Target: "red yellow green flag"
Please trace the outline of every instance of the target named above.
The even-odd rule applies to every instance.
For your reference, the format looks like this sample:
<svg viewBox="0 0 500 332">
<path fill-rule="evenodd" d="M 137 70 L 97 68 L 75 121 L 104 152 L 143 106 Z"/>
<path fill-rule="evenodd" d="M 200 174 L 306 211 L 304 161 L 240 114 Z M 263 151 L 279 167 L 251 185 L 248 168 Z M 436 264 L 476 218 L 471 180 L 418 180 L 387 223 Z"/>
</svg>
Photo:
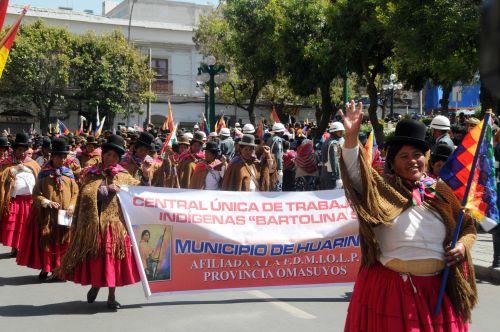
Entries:
<svg viewBox="0 0 500 332">
<path fill-rule="evenodd" d="M 274 124 L 275 123 L 281 123 L 281 121 L 278 115 L 274 106 L 273 106 L 270 116 L 270 117 Z"/>
<path fill-rule="evenodd" d="M 25 7 L 14 24 L 9 29 L 6 34 L 0 42 L 0 79 L 2 75 L 10 52 L 10 51 L 15 39 L 22 19 L 26 13 L 29 7 Z"/>
<path fill-rule="evenodd" d="M 9 2 L 9 0 L 0 0 L 0 31 L 3 27 L 3 24 L 5 20 L 6 15 Z"/>
<path fill-rule="evenodd" d="M 173 113 L 172 106 L 170 100 L 168 102 L 168 109 L 167 116 L 164 123 L 162 127 L 162 130 L 167 130 L 170 132 L 172 132 L 173 131 L 175 126 L 173 117 Z"/>
</svg>

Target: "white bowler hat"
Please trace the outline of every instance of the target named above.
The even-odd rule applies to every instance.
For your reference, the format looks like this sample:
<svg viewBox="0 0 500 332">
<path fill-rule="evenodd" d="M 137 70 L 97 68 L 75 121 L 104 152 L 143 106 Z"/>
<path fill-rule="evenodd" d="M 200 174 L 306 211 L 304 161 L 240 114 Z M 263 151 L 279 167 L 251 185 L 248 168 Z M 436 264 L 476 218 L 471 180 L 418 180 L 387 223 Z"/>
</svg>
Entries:
<svg viewBox="0 0 500 332">
<path fill-rule="evenodd" d="M 255 127 L 251 124 L 245 124 L 242 129 L 244 135 L 245 134 L 251 134 L 255 133 Z"/>
<path fill-rule="evenodd" d="M 329 127 L 329 132 L 344 131 L 345 131 L 345 129 L 343 123 L 339 122 L 333 122 Z"/>
<path fill-rule="evenodd" d="M 286 131 L 285 126 L 281 123 L 277 122 L 279 123 L 274 123 L 272 127 L 272 131 L 275 133 L 285 132 Z"/>
<path fill-rule="evenodd" d="M 431 122 L 430 127 L 434 129 L 441 130 L 449 130 L 451 126 L 450 124 L 450 120 L 446 117 L 441 115 L 437 115 Z"/>
<path fill-rule="evenodd" d="M 230 132 L 229 128 L 222 128 L 220 131 L 220 136 L 230 136 Z"/>
</svg>

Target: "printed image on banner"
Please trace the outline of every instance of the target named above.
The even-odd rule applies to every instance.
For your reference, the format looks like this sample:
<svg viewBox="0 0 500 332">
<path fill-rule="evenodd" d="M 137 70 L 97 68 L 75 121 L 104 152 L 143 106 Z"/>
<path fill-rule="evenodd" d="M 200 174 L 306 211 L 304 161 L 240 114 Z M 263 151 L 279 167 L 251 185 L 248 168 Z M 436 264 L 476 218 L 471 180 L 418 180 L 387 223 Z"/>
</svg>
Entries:
<svg viewBox="0 0 500 332">
<path fill-rule="evenodd" d="M 287 287 L 351 283 L 355 281 L 360 262 L 359 236 L 356 215 L 350 207 L 342 190 L 307 192 L 217 192 L 146 187 L 124 187 L 118 194 L 129 232 L 133 242 L 133 248 L 146 295 L 177 292 L 276 287 Z"/>
<path fill-rule="evenodd" d="M 134 225 L 133 227 L 135 239 L 140 239 L 138 244 L 142 267 L 146 276 L 148 281 L 162 281 L 170 279 L 171 258 L 170 256 L 172 239 L 171 241 L 172 226 L 168 225 L 145 224 L 143 225 Z"/>
</svg>

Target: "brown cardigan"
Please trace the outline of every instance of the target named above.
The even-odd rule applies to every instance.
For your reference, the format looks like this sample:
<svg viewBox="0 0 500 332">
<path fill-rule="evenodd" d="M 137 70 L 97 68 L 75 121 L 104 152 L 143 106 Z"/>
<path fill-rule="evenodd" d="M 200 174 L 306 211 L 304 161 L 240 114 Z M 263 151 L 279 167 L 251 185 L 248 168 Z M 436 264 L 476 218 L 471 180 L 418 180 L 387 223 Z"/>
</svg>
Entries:
<svg viewBox="0 0 500 332">
<path fill-rule="evenodd" d="M 151 185 L 155 187 L 176 188 L 180 188 L 179 184 L 179 180 L 176 171 L 176 164 L 172 163 L 170 159 L 166 158 L 162 162 L 161 164 L 155 164 L 156 166 L 152 169 L 153 174 L 152 176 Z"/>
<path fill-rule="evenodd" d="M 209 172 L 209 166 L 208 166 L 206 161 L 205 160 L 198 162 L 205 164 L 205 167 L 200 167 L 198 170 L 199 165 L 197 164 L 191 178 L 190 185 L 189 189 L 193 189 L 204 190 L 205 188 L 206 178 Z M 224 163 L 221 163 L 215 167 L 214 170 L 219 171 L 221 171 L 223 166 L 224 166 Z"/>
<path fill-rule="evenodd" d="M 179 180 L 180 188 L 189 189 L 190 187 L 190 183 L 193 172 L 197 161 L 193 155 L 191 158 L 187 158 L 187 159 L 179 163 L 178 168 L 178 176 Z"/>
<path fill-rule="evenodd" d="M 81 168 L 86 168 L 92 166 L 94 166 L 101 162 L 101 156 L 99 155 L 94 156 L 90 157 L 84 154 L 80 155 L 78 159 L 79 159 Z"/>
<path fill-rule="evenodd" d="M 359 150 L 360 170 L 363 186 L 363 194 L 357 193 L 352 187 L 342 155 L 340 159 L 341 174 L 346 195 L 358 217 L 362 257 L 361 265 L 366 267 L 370 266 L 378 261 L 380 254 L 380 248 L 372 228 L 381 225 L 390 225 L 395 218 L 411 206 L 411 193 L 391 179 L 380 176 L 366 160 L 364 149 L 360 145 Z M 446 291 L 458 313 L 466 320 L 470 320 L 472 309 L 477 301 L 477 293 L 475 279 L 475 273 L 471 255 L 471 249 L 476 237 L 476 232 L 474 221 L 469 215 L 465 215 L 460 232 L 459 242 L 463 243 L 466 249 L 466 259 L 452 267 Z M 442 219 L 446 229 L 446 235 L 443 244 L 444 251 L 452 241 L 452 237 L 461 207 L 460 203 L 449 187 L 442 181 L 438 181 L 435 186 L 436 191 L 441 195 L 443 199 L 435 199 L 428 202 L 424 202 L 424 206 L 438 212 Z"/>
<path fill-rule="evenodd" d="M 54 236 L 58 244 L 69 243 L 69 228 L 62 226 L 58 226 L 57 222 L 58 218 L 58 210 L 42 206 L 42 202 L 46 199 L 60 204 L 62 210 L 67 210 L 71 205 L 75 208 L 79 189 L 75 180 L 65 176 L 61 177 L 61 190 L 59 190 L 53 177 L 48 176 L 37 180 L 35 187 L 33 191 L 33 199 L 34 203 L 32 212 L 38 215 L 37 219 L 40 226 L 41 234 L 40 239 L 41 247 L 48 248 L 51 240 Z"/>
<path fill-rule="evenodd" d="M 273 188 L 270 179 L 270 175 L 275 169 L 275 164 L 272 159 L 265 159 L 261 161 L 256 159 L 252 162 L 244 162 L 241 158 L 237 158 L 236 160 L 230 163 L 222 179 L 221 190 L 232 191 L 250 191 L 250 181 L 254 181 L 255 187 L 260 191 L 269 191 Z M 252 170 L 253 176 L 251 175 L 250 170 Z"/>
<path fill-rule="evenodd" d="M 0 171 L 0 208 L 1 216 L 9 215 L 10 211 L 10 203 L 12 191 L 15 185 L 15 177 L 11 173 L 11 168 L 18 165 L 12 163 L 8 163 L 1 166 Z M 22 164 L 29 168 L 33 171 L 34 176 L 36 179 L 40 170 L 40 167 L 34 160 L 30 159 L 26 162 Z"/>
</svg>

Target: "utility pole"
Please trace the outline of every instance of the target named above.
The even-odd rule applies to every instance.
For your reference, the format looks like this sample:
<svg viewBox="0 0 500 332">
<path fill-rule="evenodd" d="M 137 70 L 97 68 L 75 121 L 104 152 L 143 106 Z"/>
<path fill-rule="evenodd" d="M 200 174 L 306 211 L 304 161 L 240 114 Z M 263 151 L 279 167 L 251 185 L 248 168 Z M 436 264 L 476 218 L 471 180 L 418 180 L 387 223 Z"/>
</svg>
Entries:
<svg viewBox="0 0 500 332">
<path fill-rule="evenodd" d="M 146 123 L 144 127 L 147 128 L 147 126 L 151 121 L 151 99 L 149 96 L 148 99 L 147 104 L 146 119 L 145 121 Z M 150 47 L 148 50 L 148 66 L 150 71 L 151 71 L 152 63 L 152 50 Z M 152 88 L 151 80 L 149 80 L 148 89 L 149 89 L 149 93 L 151 96 Z"/>
</svg>

